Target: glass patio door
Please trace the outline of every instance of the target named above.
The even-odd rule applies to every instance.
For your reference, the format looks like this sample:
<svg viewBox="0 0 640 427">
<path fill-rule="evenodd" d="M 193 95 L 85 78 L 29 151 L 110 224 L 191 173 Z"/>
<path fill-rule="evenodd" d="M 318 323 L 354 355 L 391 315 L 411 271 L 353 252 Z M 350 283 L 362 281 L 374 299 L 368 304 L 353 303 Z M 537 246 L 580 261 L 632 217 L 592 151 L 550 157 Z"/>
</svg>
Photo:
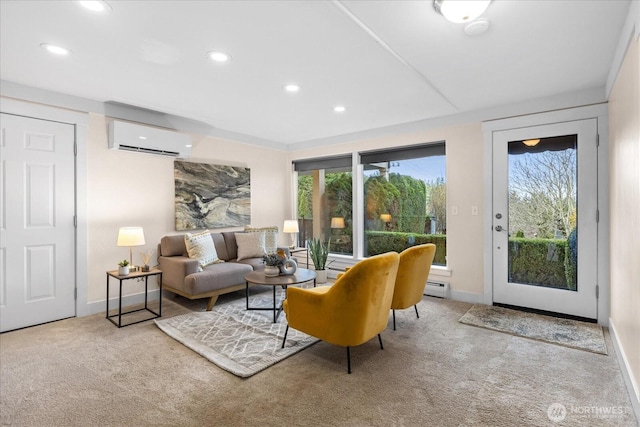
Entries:
<svg viewBox="0 0 640 427">
<path fill-rule="evenodd" d="M 493 302 L 595 319 L 597 315 L 597 125 L 595 119 L 591 119 L 493 132 L 493 210 L 492 214 Z"/>
</svg>

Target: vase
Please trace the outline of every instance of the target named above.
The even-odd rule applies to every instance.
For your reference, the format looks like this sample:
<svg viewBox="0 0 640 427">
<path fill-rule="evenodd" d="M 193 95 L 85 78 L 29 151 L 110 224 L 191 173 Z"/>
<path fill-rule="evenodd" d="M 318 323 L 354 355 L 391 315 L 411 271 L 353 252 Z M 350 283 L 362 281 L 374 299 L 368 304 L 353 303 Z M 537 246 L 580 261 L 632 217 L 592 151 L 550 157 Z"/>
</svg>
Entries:
<svg viewBox="0 0 640 427">
<path fill-rule="evenodd" d="M 327 282 L 327 271 L 325 270 L 316 270 L 316 282 L 319 284 L 323 284 Z"/>
<path fill-rule="evenodd" d="M 264 271 L 265 276 L 270 277 L 274 277 L 279 275 L 280 273 L 280 268 L 279 270 L 278 266 L 265 266 Z"/>
<path fill-rule="evenodd" d="M 279 266 L 280 272 L 284 275 L 292 275 L 296 272 L 297 268 L 297 264 L 294 260 L 290 258 L 285 261 L 283 265 Z"/>
<path fill-rule="evenodd" d="M 125 267 L 119 266 L 118 269 L 118 275 L 123 276 L 125 276 L 129 274 L 129 266 L 123 266 Z"/>
</svg>

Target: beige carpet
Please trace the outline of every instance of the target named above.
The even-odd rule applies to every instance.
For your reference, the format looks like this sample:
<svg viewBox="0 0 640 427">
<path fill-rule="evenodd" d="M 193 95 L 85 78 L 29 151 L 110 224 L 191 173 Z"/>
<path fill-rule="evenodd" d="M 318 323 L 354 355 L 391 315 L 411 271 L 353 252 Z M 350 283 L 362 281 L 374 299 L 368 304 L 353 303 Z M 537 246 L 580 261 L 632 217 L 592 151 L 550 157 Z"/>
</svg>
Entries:
<svg viewBox="0 0 640 427">
<path fill-rule="evenodd" d="M 155 320 L 156 325 L 165 333 L 220 367 L 240 377 L 249 377 L 302 350 L 317 342 L 317 339 L 294 329 L 289 329 L 285 349 L 281 348 L 286 326 L 285 314 L 281 313 L 276 323 L 273 322 L 273 311 L 246 311 L 246 300 L 241 298 L 225 304 L 216 305 L 211 312 L 196 312 L 182 315 L 167 319 Z M 270 291 L 250 298 L 250 307 L 272 307 L 273 295 Z M 279 302 L 283 296 L 280 289 L 275 299 Z"/>
<path fill-rule="evenodd" d="M 102 314 L 70 319 L 0 335 L 0 425 L 39 427 L 136 426 L 307 426 L 340 427 L 435 426 L 439 427 L 584 426 L 638 426 L 607 330 L 605 334 L 610 354 L 605 356 L 462 324 L 458 321 L 472 304 L 427 297 L 418 305 L 420 319 L 412 309 L 396 311 L 397 331 L 390 326 L 381 334 L 385 349 L 381 351 L 376 338 L 351 350 L 353 374 L 347 375 L 345 349 L 321 341 L 248 378 L 240 378 L 222 369 L 162 332 L 152 321 L 117 329 Z M 190 301 L 167 294 L 163 302 L 163 319 L 205 310 L 206 300 Z M 567 412 L 561 423 L 552 422 L 548 412 L 562 404 Z M 221 296 L 218 304 L 244 298 L 242 292 Z"/>
<path fill-rule="evenodd" d="M 602 327 L 596 324 L 548 316 L 495 306 L 481 305 L 473 305 L 460 320 L 461 323 L 472 325 L 550 343 L 601 354 L 608 354 Z"/>
</svg>

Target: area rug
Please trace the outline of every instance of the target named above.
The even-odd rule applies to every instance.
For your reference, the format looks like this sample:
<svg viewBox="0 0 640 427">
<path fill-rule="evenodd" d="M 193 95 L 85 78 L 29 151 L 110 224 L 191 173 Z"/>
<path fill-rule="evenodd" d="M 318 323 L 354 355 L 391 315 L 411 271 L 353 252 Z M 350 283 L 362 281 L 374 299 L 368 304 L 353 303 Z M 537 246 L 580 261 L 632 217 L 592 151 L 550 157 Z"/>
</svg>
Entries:
<svg viewBox="0 0 640 427">
<path fill-rule="evenodd" d="M 568 319 L 559 318 L 520 311 L 501 307 L 484 305 L 474 305 L 458 320 L 462 323 L 485 328 L 537 340 L 600 354 L 608 354 L 603 331 L 600 325 Z"/>
<path fill-rule="evenodd" d="M 291 328 L 288 333 L 285 348 L 281 347 L 287 323 L 283 312 L 273 324 L 273 311 L 246 311 L 246 299 L 242 298 L 231 302 L 214 307 L 211 312 L 195 312 L 161 320 L 155 320 L 156 325 L 165 333 L 220 367 L 240 377 L 249 377 L 310 346 L 318 341 L 317 339 Z M 269 291 L 250 297 L 251 307 L 273 307 L 273 293 Z M 280 291 L 277 298 L 281 298 Z"/>
</svg>

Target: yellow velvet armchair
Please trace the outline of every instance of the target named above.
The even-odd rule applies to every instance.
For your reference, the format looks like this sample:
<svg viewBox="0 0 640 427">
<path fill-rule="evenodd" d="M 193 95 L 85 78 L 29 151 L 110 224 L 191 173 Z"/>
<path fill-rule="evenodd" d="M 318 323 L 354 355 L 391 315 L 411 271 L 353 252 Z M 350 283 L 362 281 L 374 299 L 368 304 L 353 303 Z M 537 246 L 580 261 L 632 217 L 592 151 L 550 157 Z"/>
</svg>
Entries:
<svg viewBox="0 0 640 427">
<path fill-rule="evenodd" d="M 395 251 L 374 256 L 359 262 L 338 278 L 332 286 L 328 286 L 308 289 L 289 287 L 287 291 L 287 297 L 283 304 L 288 323 L 282 345 L 284 349 L 289 326 L 293 328 L 335 345 L 346 347 L 347 351 L 348 373 L 351 373 L 350 354 L 350 347 L 365 343 L 378 334 L 381 350 L 383 347 L 380 332 L 386 329 L 400 257 Z"/>
<path fill-rule="evenodd" d="M 393 329 L 396 330 L 395 310 L 405 309 L 413 305 L 415 309 L 416 315 L 419 318 L 417 303 L 421 301 L 436 249 L 435 244 L 423 244 L 408 248 L 400 253 L 400 260 L 391 307 L 393 314 Z"/>
</svg>

